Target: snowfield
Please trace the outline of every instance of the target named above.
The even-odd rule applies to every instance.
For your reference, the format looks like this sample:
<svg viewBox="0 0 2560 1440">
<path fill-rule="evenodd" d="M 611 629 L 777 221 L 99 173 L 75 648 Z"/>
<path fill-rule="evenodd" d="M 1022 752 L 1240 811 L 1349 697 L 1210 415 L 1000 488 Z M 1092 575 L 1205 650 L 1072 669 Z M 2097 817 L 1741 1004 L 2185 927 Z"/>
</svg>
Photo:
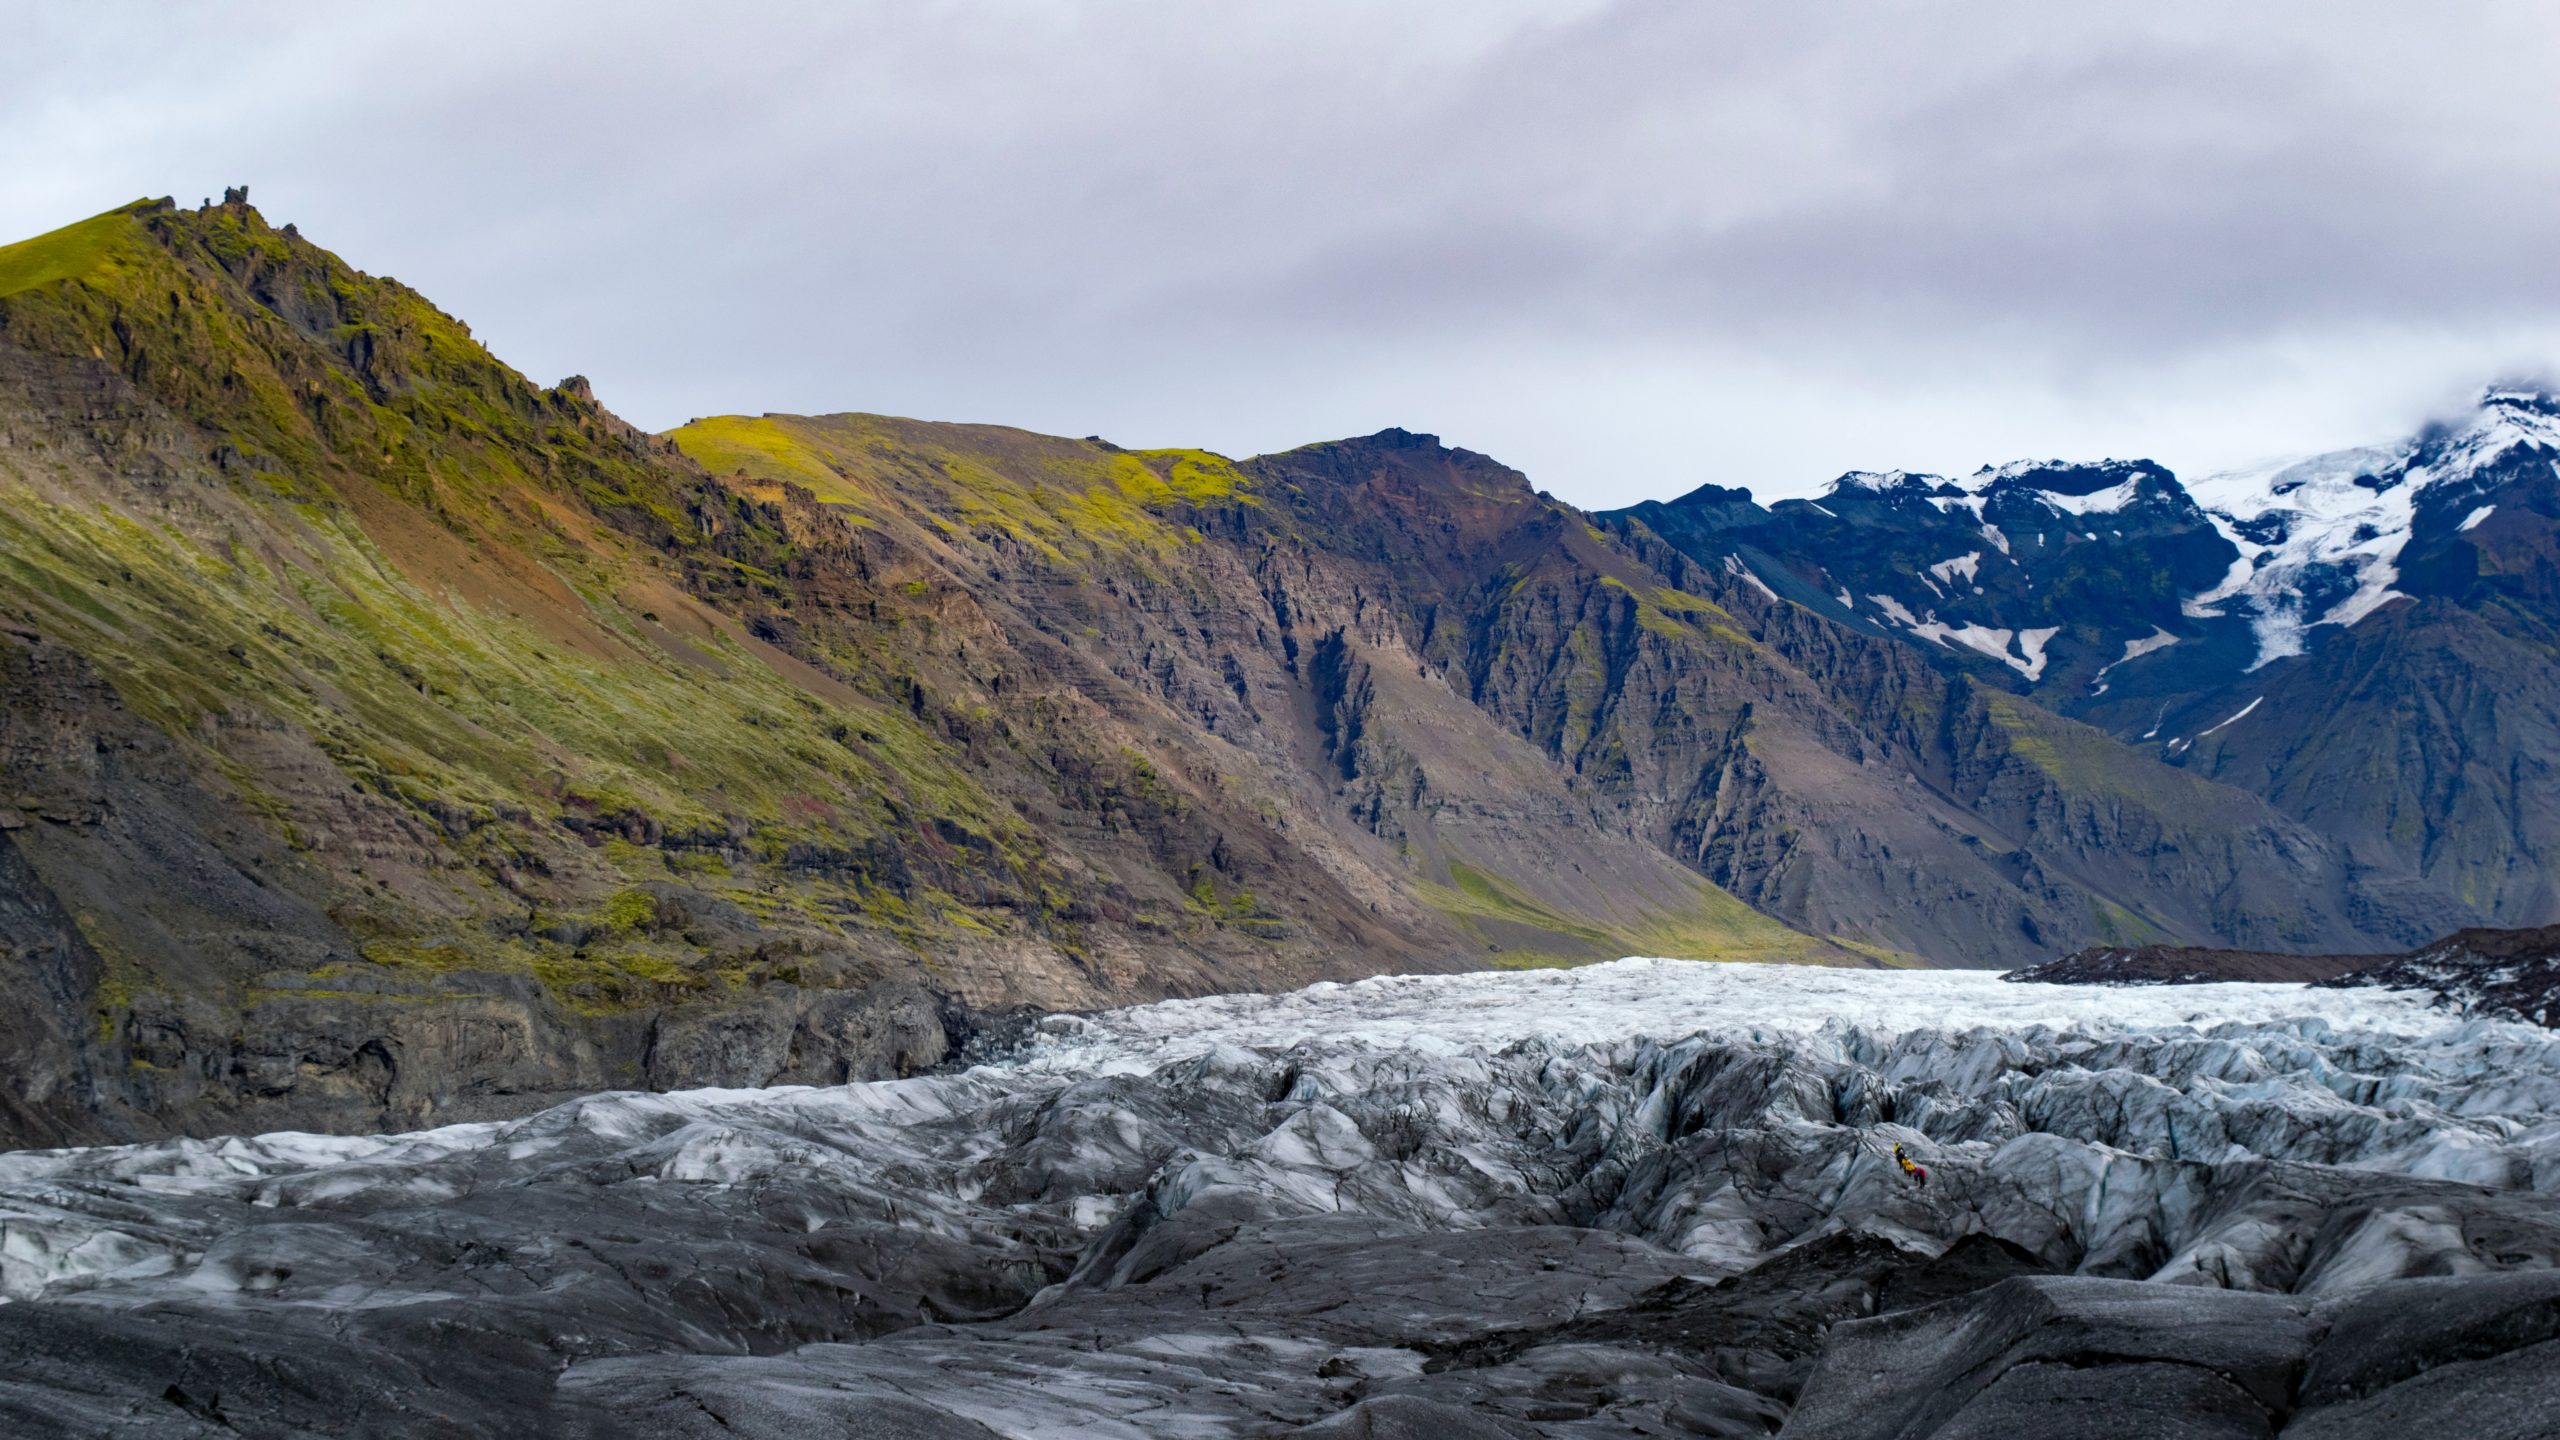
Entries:
<svg viewBox="0 0 2560 1440">
<path fill-rule="evenodd" d="M 1928 1434 L 1923 1400 L 1968 1427 L 2013 1422 L 2005 1351 L 2086 1335 L 2070 1384 L 2133 1404 L 2163 1365 L 2204 1386 L 2236 1324 L 2313 1377 L 2328 1337 L 2383 1325 L 2411 1356 L 2439 1343 L 2488 1376 L 2470 1305 L 2546 1305 L 2559 1318 L 2560 1047 L 2540 1028 L 2455 1017 L 2405 993 L 2244 984 L 2116 989 L 2008 984 L 1987 973 L 1853 971 L 1636 959 L 1571 971 L 1391 978 L 1046 1019 L 1011 1052 L 961 1073 L 823 1089 L 599 1095 L 518 1120 L 367 1139 L 287 1135 L 0 1155 L 0 1418 L 173 1434 L 403 1429 L 431 1410 L 445 1433 L 860 1434 L 1162 1436 L 1257 1434 L 1755 1434 Z M 2281 1408 L 2347 1435 L 2366 1411 L 2426 1415 L 2423 1364 L 2397 1390 L 2285 1391 Z M 1887 1390 L 1857 1349 L 1893 1325 L 1912 1330 Z M 2517 1385 L 2540 1384 L 2530 1339 L 2516 1341 Z M 1897 1143 L 1933 1172 L 1923 1187 L 1894 1168 Z"/>
</svg>

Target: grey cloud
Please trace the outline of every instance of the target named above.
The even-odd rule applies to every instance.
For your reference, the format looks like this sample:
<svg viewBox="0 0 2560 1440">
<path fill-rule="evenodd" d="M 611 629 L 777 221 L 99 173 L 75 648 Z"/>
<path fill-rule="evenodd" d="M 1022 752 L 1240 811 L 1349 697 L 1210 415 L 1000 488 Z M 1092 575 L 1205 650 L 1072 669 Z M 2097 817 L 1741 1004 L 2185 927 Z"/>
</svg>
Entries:
<svg viewBox="0 0 2560 1440">
<path fill-rule="evenodd" d="M 1715 478 L 1799 491 L 1852 464 L 1962 468 L 2024 452 L 2147 452 L 2186 468 L 2386 435 L 2491 372 L 2560 365 L 2559 19 L 2539 6 L 1852 1 L 1811 6 L 1624 0 L 1202 7 L 1162 0 L 994 4 L 36 7 L 0 129 L 12 142 L 0 227 L 28 234 L 144 192 L 194 197 L 245 180 L 276 217 L 430 293 L 530 373 L 589 372 L 615 405 L 652 426 L 723 410 L 871 408 L 1252 451 L 1398 422 L 1502 455 L 1570 498 L 1610 504 Z"/>
</svg>

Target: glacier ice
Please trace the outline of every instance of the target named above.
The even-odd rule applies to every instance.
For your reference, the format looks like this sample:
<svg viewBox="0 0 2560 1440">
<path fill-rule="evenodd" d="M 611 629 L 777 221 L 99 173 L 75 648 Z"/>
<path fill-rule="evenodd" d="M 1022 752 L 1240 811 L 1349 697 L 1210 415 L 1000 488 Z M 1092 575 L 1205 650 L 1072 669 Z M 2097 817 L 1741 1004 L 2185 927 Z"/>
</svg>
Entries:
<svg viewBox="0 0 2560 1440">
<path fill-rule="evenodd" d="M 1578 970 L 1382 979 L 1053 1018 L 964 1071 L 842 1087 L 593 1096 L 521 1119 L 386 1137 L 271 1135 L 0 1156 L 0 1417 L 106 1429 L 143 1414 L 163 1433 L 301 1432 L 400 1428 L 432 1412 L 449 1432 L 1045 1435 L 1765 1433 L 1792 1411 L 1807 1433 L 1863 1434 L 1861 1417 L 1922 1415 L 1908 1395 L 1873 1402 L 1858 1357 L 1895 1336 L 1970 1425 L 2026 1392 L 1964 1368 L 1985 1356 L 2029 1377 L 2058 1334 L 2103 1336 L 2123 1384 L 2249 1342 L 2317 1371 L 2325 1336 L 2399 1288 L 2547 1275 L 2560 1259 L 2560 1046 L 2543 1029 L 2451 1014 L 2407 992 L 2232 984 L 2126 990 L 2002 983 L 1996 975 L 1630 960 Z M 1893 1167 L 1898 1142 L 1932 1170 L 1923 1188 Z"/>
</svg>

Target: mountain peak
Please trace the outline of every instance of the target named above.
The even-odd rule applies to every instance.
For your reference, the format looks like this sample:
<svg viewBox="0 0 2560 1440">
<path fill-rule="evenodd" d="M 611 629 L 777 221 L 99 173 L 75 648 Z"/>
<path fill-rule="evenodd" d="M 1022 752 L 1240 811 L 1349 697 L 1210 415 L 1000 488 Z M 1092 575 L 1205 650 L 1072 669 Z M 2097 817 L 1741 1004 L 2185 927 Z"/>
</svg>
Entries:
<svg viewBox="0 0 2560 1440">
<path fill-rule="evenodd" d="M 1984 466 L 1964 483 L 1969 491 L 1982 492 L 1999 485 L 2065 496 L 2089 496 L 2147 479 L 2168 482 L 2175 478 L 2163 467 L 2147 459 L 2126 460 L 2110 458 L 2093 462 L 2068 461 L 2059 459 L 2019 460 L 1998 466 Z"/>
<path fill-rule="evenodd" d="M 2394 464 L 2375 472 L 2384 489 L 2405 479 L 2421 487 L 2470 478 L 2495 465 L 2519 446 L 2560 451 L 2560 396 L 2540 382 L 2508 381 L 2485 386 L 2475 407 L 2468 415 L 2430 425 L 2402 446 Z"/>
<path fill-rule="evenodd" d="M 1707 481 L 1666 503 L 1673 506 L 1690 507 L 1730 504 L 1748 505 L 1754 503 L 1753 492 L 1747 487 L 1728 487 Z"/>
<path fill-rule="evenodd" d="M 1849 471 L 1834 479 L 1823 493 L 1825 497 L 1847 490 L 1862 490 L 1882 494 L 1901 492 L 1914 492 L 1923 494 L 1960 493 L 1960 488 L 1945 477 L 1929 473 L 1896 469 L 1889 471 Z"/>
<path fill-rule="evenodd" d="M 2483 443 L 2476 448 L 2483 460 L 2520 442 L 2560 449 L 2560 395 L 2546 385 L 2507 383 L 2485 387 L 2473 416 L 2455 432 Z"/>
<path fill-rule="evenodd" d="M 2542 414 L 2560 414 L 2560 389 L 2548 381 L 2519 378 L 2494 382 L 2483 388 L 2478 404 L 2481 410 L 2502 409 L 2519 410 Z"/>
<path fill-rule="evenodd" d="M 1400 449 L 1435 450 L 1443 448 L 1441 438 L 1435 433 L 1413 432 L 1400 427 L 1390 426 L 1361 439 L 1366 443 L 1383 448 Z"/>
</svg>

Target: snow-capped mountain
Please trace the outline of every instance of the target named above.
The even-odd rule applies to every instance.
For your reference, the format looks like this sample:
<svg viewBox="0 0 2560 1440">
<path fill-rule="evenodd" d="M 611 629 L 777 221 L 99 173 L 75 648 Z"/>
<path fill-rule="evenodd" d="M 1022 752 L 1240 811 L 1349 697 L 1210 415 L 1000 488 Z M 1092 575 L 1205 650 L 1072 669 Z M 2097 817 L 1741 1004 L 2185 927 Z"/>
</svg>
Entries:
<svg viewBox="0 0 2560 1440">
<path fill-rule="evenodd" d="M 2560 903 L 2560 566 L 2560 399 L 2544 386 L 2493 385 L 2470 412 L 2393 443 L 2276 461 L 2185 483 L 2150 461 L 2013 462 L 1958 479 L 1901 471 L 1844 474 L 1816 499 L 1755 504 L 1747 492 L 1708 486 L 1674 501 L 1621 512 L 1704 564 L 1741 568 L 1770 589 L 1817 613 L 1916 645 L 1938 662 L 2087 722 L 2158 758 L 2252 790 L 2339 838 L 2374 865 L 2407 866 L 2506 923 L 2546 923 Z"/>
<path fill-rule="evenodd" d="M 1840 500 L 1842 490 L 1884 494 L 1925 487 L 1927 504 L 1960 526 L 1968 519 L 1978 527 L 1981 546 L 1930 564 L 1914 576 L 1930 593 L 1897 598 L 1889 581 L 1868 595 L 1887 623 L 1932 642 L 1965 646 L 2010 667 L 2031 684 L 2045 677 L 2048 645 L 2067 627 L 2067 612 L 2079 601 L 2140 609 L 2158 593 L 2136 594 L 2092 576 L 2092 556 L 2114 565 L 2128 544 L 2157 551 L 2166 535 L 2196 523 L 2197 510 L 2169 472 L 2147 461 L 2105 461 L 2088 465 L 2047 459 L 1984 468 L 1960 483 L 1933 476 L 1850 474 L 1833 483 L 1825 498 Z M 1992 624 L 1969 613 L 1993 608 L 2016 624 Z"/>
<path fill-rule="evenodd" d="M 2132 667 L 2230 679 L 2305 653 L 2321 627 L 2352 627 L 2392 601 L 2428 593 L 2403 571 L 2411 551 L 2489 544 L 2502 504 L 2514 520 L 2536 513 L 2530 497 L 2506 491 L 2550 482 L 2560 467 L 2560 399 L 2538 386 L 2488 389 L 2473 413 L 2391 444 L 2274 461 L 2185 483 L 2152 461 L 2016 461 L 1957 479 L 1912 471 L 1849 472 L 1814 499 L 1752 505 L 1747 492 L 1713 488 L 1628 511 L 1695 556 L 1744 565 L 1760 582 L 1837 618 L 1997 663 L 2045 701 L 2076 712 L 2125 685 Z M 2155 727 L 2148 721 L 2126 733 L 2142 739 Z"/>
</svg>

